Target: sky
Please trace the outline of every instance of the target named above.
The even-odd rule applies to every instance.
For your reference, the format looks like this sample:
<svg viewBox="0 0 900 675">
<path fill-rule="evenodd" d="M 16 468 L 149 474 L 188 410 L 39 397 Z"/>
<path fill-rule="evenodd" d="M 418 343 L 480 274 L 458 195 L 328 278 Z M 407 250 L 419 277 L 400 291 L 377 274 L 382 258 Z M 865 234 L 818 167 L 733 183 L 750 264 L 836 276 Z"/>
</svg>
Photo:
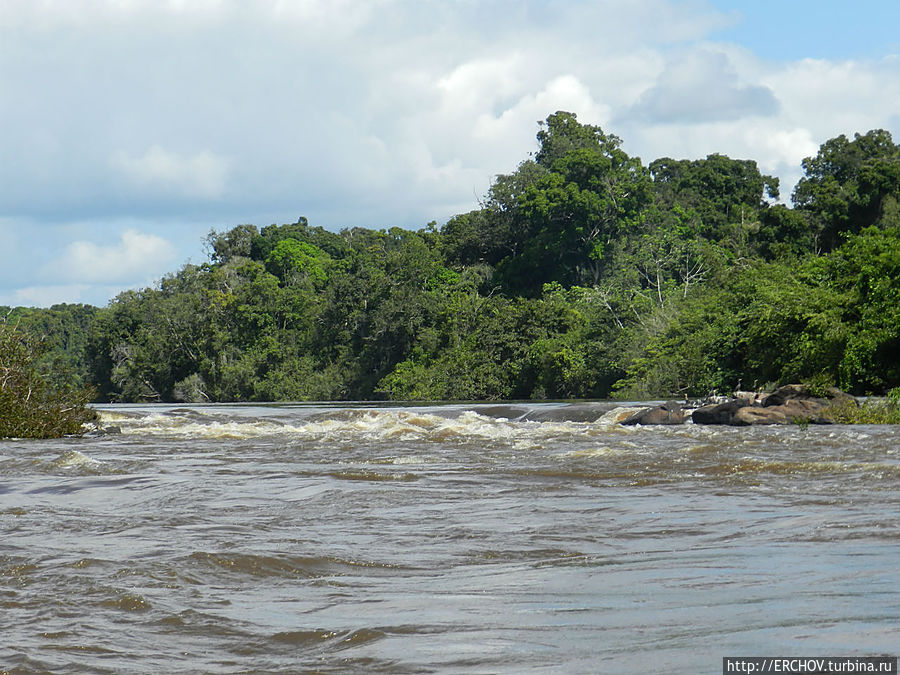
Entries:
<svg viewBox="0 0 900 675">
<path fill-rule="evenodd" d="M 206 235 L 242 224 L 294 223 L 301 216 L 334 232 L 349 226 L 417 228 L 477 208 L 496 174 L 511 172 L 537 148 L 538 121 L 561 109 L 622 138 L 624 150 L 648 163 L 660 157 L 699 159 L 715 152 L 756 161 L 762 171 L 779 177 L 785 202 L 802 173 L 801 162 L 831 137 L 883 128 L 900 138 L 900 2 L 889 0 L 494 0 L 0 0 L 0 305 L 48 306 L 61 302 L 106 305 L 122 290 L 147 287 L 186 264 L 207 262 Z"/>
</svg>

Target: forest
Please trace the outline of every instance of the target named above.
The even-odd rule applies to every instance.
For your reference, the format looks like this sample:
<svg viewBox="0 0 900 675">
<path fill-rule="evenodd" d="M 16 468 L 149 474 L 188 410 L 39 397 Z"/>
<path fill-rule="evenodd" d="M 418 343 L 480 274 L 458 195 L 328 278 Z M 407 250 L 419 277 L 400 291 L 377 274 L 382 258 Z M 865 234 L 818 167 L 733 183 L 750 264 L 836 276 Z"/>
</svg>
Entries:
<svg viewBox="0 0 900 675">
<path fill-rule="evenodd" d="M 661 158 L 647 164 L 623 151 L 621 139 L 560 110 L 539 124 L 537 150 L 508 174 L 498 175 L 476 209 L 418 230 L 347 228 L 335 233 L 306 221 L 263 227 L 245 224 L 208 235 L 209 261 L 168 274 L 152 287 L 122 292 L 105 307 L 59 304 L 48 309 L 1 308 L 7 324 L 42 341 L 41 369 L 58 382 L 90 388 L 96 401 L 198 402 L 312 400 L 444 400 L 689 397 L 796 382 L 838 387 L 855 394 L 882 394 L 900 386 L 900 148 L 885 130 L 832 138 L 802 164 L 803 175 L 786 204 L 780 202 L 778 179 L 761 174 L 755 161 L 715 154 L 696 160 Z"/>
</svg>

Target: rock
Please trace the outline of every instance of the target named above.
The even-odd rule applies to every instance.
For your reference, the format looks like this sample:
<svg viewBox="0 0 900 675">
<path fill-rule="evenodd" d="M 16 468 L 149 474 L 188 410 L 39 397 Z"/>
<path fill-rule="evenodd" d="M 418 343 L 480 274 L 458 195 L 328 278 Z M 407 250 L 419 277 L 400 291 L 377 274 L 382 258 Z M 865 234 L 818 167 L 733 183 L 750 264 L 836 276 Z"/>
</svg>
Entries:
<svg viewBox="0 0 900 675">
<path fill-rule="evenodd" d="M 671 401 L 659 406 L 645 408 L 633 414 L 620 422 L 624 425 L 675 425 L 682 424 L 686 421 L 686 417 L 679 403 Z"/>
<path fill-rule="evenodd" d="M 826 389 L 826 396 L 830 404 L 835 405 L 843 405 L 847 404 L 857 406 L 859 405 L 859 401 L 853 396 L 844 392 L 836 387 L 830 387 Z"/>
<path fill-rule="evenodd" d="M 691 416 L 692 420 L 695 424 L 713 424 L 724 425 L 731 424 L 734 417 L 737 411 L 745 407 L 749 407 L 749 402 L 745 399 L 735 399 L 722 403 L 703 406 L 693 411 Z"/>
<path fill-rule="evenodd" d="M 619 423 L 623 425 L 628 425 L 628 426 L 640 424 L 645 415 L 648 415 L 654 408 L 650 407 L 646 407 L 630 414 L 626 417 L 620 420 Z"/>
<path fill-rule="evenodd" d="M 806 399 L 813 398 L 804 385 L 796 384 L 789 384 L 778 388 L 767 397 L 763 405 L 767 407 L 772 406 L 778 406 L 784 404 L 786 401 L 796 399 Z"/>
<path fill-rule="evenodd" d="M 765 407 L 746 406 L 736 411 L 730 424 L 736 426 L 758 425 L 763 424 L 786 424 L 790 421 L 785 414 L 777 406 Z"/>
<path fill-rule="evenodd" d="M 812 400 L 817 401 L 823 404 L 832 403 L 838 404 L 851 402 L 857 403 L 856 399 L 852 396 L 842 391 L 836 387 L 829 387 L 825 389 L 823 397 L 817 397 L 812 394 L 805 385 L 797 384 L 789 384 L 778 388 L 766 398 L 764 405 L 768 406 L 781 405 L 788 401 L 795 400 Z"/>
<path fill-rule="evenodd" d="M 829 424 L 833 421 L 821 414 L 825 404 L 819 399 L 791 399 L 781 405 L 761 407 L 746 407 L 738 410 L 734 417 L 733 424 L 738 426 L 764 424 L 801 424 L 805 423 L 820 424 Z"/>
<path fill-rule="evenodd" d="M 827 398 L 814 397 L 805 385 L 789 384 L 781 387 L 771 394 L 737 391 L 737 397 L 720 402 L 712 402 L 706 398 L 706 404 L 694 409 L 690 416 L 694 424 L 743 426 L 765 424 L 829 424 L 834 422 L 822 413 L 826 407 L 833 404 L 842 405 L 850 403 L 858 403 L 855 398 L 835 388 L 828 388 L 825 393 Z M 668 402 L 661 406 L 643 408 L 625 417 L 616 418 L 620 423 L 626 425 L 683 424 L 688 416 L 677 402 Z"/>
<path fill-rule="evenodd" d="M 795 399 L 787 401 L 785 404 L 774 408 L 786 415 L 789 423 L 831 424 L 833 421 L 821 413 L 830 403 L 821 399 Z"/>
<path fill-rule="evenodd" d="M 733 395 L 735 399 L 747 400 L 748 404 L 756 406 L 763 405 L 769 394 L 761 392 L 749 391 L 735 391 Z"/>
</svg>

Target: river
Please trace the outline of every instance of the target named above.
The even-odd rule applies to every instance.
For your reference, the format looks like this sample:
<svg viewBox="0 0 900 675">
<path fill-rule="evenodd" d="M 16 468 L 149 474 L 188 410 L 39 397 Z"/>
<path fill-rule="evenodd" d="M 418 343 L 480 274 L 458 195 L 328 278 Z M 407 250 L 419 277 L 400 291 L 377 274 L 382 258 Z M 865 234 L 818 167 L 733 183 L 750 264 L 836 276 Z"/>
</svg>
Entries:
<svg viewBox="0 0 900 675">
<path fill-rule="evenodd" d="M 187 406 L 99 406 L 108 435 L 41 441 L 0 441 L 0 672 L 5 673 L 595 673 L 721 673 L 723 656 L 795 656 L 897 655 L 900 635 L 900 428 L 887 426 L 681 427 L 621 427 L 610 422 L 613 403 L 406 406 L 302 404 Z"/>
</svg>

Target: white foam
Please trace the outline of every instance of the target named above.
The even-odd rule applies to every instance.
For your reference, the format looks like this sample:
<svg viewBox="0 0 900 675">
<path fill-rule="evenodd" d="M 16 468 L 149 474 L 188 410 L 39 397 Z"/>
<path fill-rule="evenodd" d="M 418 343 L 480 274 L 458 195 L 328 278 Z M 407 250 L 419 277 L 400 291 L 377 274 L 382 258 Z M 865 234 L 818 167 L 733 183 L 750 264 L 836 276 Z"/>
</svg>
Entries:
<svg viewBox="0 0 900 675">
<path fill-rule="evenodd" d="M 68 450 L 51 463 L 55 468 L 72 468 L 79 469 L 98 470 L 102 466 L 102 462 L 92 458 L 76 450 Z"/>
<path fill-rule="evenodd" d="M 297 440 L 354 441 L 408 440 L 441 443 L 473 443 L 510 445 L 515 448 L 534 449 L 563 440 L 597 439 L 610 434 L 630 434 L 634 431 L 609 421 L 609 413 L 596 422 L 552 421 L 522 421 L 491 417 L 469 410 L 450 417 L 422 411 L 403 409 L 346 409 L 338 412 L 284 422 L 262 418 L 236 418 L 225 413 L 203 413 L 189 410 L 133 415 L 102 412 L 102 424 L 116 426 L 123 435 L 159 436 L 183 438 L 224 439 L 249 439 L 263 437 L 284 437 Z"/>
</svg>

